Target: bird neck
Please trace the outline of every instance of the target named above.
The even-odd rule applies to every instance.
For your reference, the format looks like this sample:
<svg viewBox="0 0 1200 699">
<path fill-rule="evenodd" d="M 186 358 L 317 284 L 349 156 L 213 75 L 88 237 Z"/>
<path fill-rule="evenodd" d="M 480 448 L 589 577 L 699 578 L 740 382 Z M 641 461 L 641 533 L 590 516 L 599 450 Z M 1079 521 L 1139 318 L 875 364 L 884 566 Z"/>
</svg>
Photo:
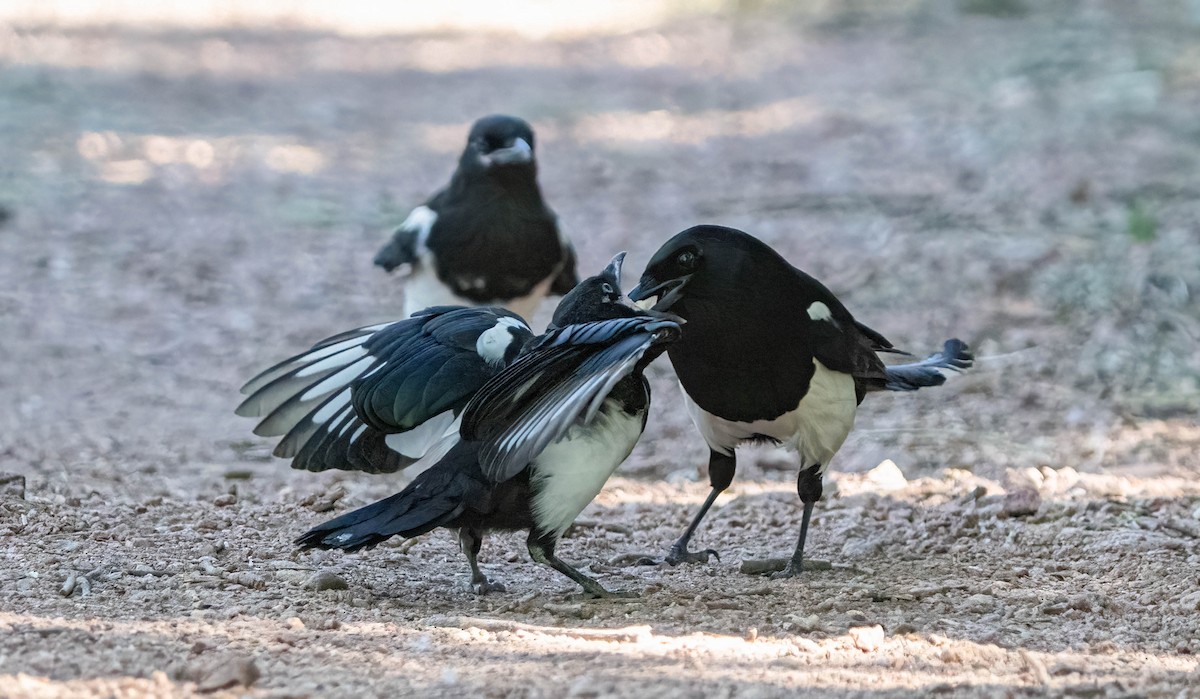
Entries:
<svg viewBox="0 0 1200 699">
<path fill-rule="evenodd" d="M 466 169 L 462 167 L 453 175 L 450 185 L 451 192 L 456 195 L 463 195 L 469 189 L 474 189 L 474 195 L 491 196 L 505 200 L 521 206 L 542 207 L 544 203 L 537 181 L 537 170 L 535 162 L 529 164 L 504 166 L 481 171 L 477 168 Z"/>
</svg>

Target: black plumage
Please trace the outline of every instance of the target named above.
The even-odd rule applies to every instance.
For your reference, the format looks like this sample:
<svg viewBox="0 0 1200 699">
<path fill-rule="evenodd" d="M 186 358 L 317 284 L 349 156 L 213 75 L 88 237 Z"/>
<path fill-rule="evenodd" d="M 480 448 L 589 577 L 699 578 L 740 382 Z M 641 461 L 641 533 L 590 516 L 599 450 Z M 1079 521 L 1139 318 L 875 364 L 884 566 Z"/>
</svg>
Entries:
<svg viewBox="0 0 1200 699">
<path fill-rule="evenodd" d="M 857 406 L 868 392 L 886 390 L 909 391 L 944 383 L 946 373 L 969 368 L 973 356 L 959 339 L 946 341 L 943 351 L 920 362 L 887 367 L 877 354 L 899 352 L 881 334 L 858 321 L 824 285 L 790 264 L 766 244 L 740 231 L 717 226 L 696 226 L 675 236 L 656 252 L 630 297 L 636 300 L 657 299 L 654 308 L 673 312 L 686 320 L 682 339 L 667 349 L 692 416 L 710 449 L 710 495 L 684 535 L 676 542 L 666 560 L 672 563 L 707 559 L 715 551 L 689 552 L 690 538 L 719 493 L 729 486 L 736 469 L 735 448 L 743 442 L 769 441 L 795 448 L 801 460 L 797 486 L 804 510 L 799 540 L 783 577 L 799 573 L 812 506 L 821 497 L 823 473 L 851 430 Z"/>
<path fill-rule="evenodd" d="M 324 340 L 308 351 L 288 359 L 259 374 L 241 389 L 248 396 L 236 410 L 238 415 L 263 418 L 254 431 L 261 436 L 283 436 L 273 453 L 278 457 L 291 458 L 293 468 L 315 471 L 330 469 L 394 472 L 426 457 L 440 455 L 457 440 L 459 416 L 474 392 L 515 358 L 533 334 L 520 316 L 500 308 L 434 307 L 405 320 L 357 329 Z"/>
<path fill-rule="evenodd" d="M 375 264 L 390 272 L 407 264 L 412 270 L 405 286 L 405 315 L 433 305 L 501 305 L 529 318 L 545 295 L 563 295 L 578 283 L 574 247 L 561 231 L 556 214 L 546 205 L 538 185 L 534 134 L 527 122 L 511 116 L 495 115 L 479 119 L 469 132 L 468 141 L 448 185 L 411 213 L 375 257 Z"/>
<path fill-rule="evenodd" d="M 470 566 L 472 584 L 479 592 L 500 588 L 480 572 L 476 559 L 486 530 L 529 529 L 527 544 L 532 560 L 548 565 L 580 584 L 592 596 L 610 595 L 599 583 L 559 559 L 554 552 L 561 535 L 633 448 L 644 428 L 651 393 L 641 371 L 679 335 L 678 320 L 660 313 L 640 311 L 623 304 L 619 283 L 620 255 L 604 272 L 581 283 L 560 302 L 551 330 L 527 344 L 517 358 L 476 389 L 463 413 L 460 441 L 400 493 L 317 526 L 296 540 L 302 546 L 354 550 L 370 547 L 392 536 L 412 537 L 439 527 L 456 528 Z"/>
</svg>

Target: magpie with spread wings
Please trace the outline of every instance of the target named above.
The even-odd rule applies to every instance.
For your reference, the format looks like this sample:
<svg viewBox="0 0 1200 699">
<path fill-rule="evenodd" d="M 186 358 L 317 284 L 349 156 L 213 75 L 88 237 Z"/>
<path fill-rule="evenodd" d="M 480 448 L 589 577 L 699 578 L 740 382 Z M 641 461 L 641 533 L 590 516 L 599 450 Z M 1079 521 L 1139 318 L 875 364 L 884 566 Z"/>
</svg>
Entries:
<svg viewBox="0 0 1200 699">
<path fill-rule="evenodd" d="M 439 527 L 456 528 L 471 569 L 471 584 L 478 593 L 504 588 L 481 573 L 476 559 L 486 531 L 527 529 L 530 557 L 568 576 L 593 596 L 610 595 L 599 583 L 558 558 L 554 550 L 563 533 L 633 449 L 645 426 L 651 392 L 642 372 L 681 332 L 677 317 L 625 305 L 619 284 L 623 252 L 600 274 L 579 284 L 559 304 L 548 332 L 535 338 L 498 308 L 432 312 L 433 320 L 408 319 L 403 332 L 386 325 L 329 339 L 307 354 L 268 370 L 250 383 L 244 414 L 266 414 L 259 433 L 287 432 L 276 454 L 293 457 L 300 468 L 362 468 L 379 471 L 394 470 L 426 454 L 438 459 L 398 494 L 315 527 L 296 541 L 304 547 L 366 549 L 392 536 L 413 537 Z M 427 326 L 461 311 L 494 313 L 494 324 L 478 323 L 456 335 L 448 329 L 439 339 Z M 385 333 L 398 336 L 390 341 L 369 339 Z"/>
</svg>

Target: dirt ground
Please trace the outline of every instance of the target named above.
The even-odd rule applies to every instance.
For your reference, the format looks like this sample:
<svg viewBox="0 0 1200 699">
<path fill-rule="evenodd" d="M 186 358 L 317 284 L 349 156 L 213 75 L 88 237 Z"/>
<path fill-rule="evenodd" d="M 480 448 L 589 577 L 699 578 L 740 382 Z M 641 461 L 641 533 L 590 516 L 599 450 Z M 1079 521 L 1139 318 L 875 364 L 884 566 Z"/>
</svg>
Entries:
<svg viewBox="0 0 1200 699">
<path fill-rule="evenodd" d="M 351 37 L 313 30 L 98 28 L 47 24 L 0 27 L 0 473 L 25 477 L 0 480 L 0 697 L 258 696 L 632 697 L 917 696 L 1200 697 L 1200 206 L 1200 13 L 1193 3 L 928 1 L 773 5 L 679 15 L 646 29 L 536 38 L 460 31 Z M 741 561 L 789 553 L 800 520 L 791 459 L 774 449 L 744 451 L 737 480 L 699 532 L 697 544 L 722 551 L 720 563 L 676 568 L 631 565 L 636 553 L 663 554 L 706 493 L 703 446 L 686 417 L 668 363 L 653 365 L 654 406 L 645 439 L 560 548 L 608 586 L 641 593 L 634 601 L 581 601 L 567 580 L 528 561 L 519 534 L 489 538 L 483 567 L 510 591 L 478 598 L 462 588 L 466 565 L 446 531 L 355 555 L 297 552 L 289 541 L 314 523 L 395 491 L 402 478 L 291 472 L 233 411 L 239 385 L 258 370 L 338 330 L 392 318 L 401 306 L 396 281 L 370 265 L 390 226 L 447 178 L 471 120 L 495 110 L 525 115 L 538 131 L 543 190 L 574 236 L 585 274 L 626 248 L 634 275 L 664 238 L 699 221 L 734 225 L 761 236 L 834 289 L 858 317 L 917 354 L 956 334 L 978 349 L 978 368 L 939 390 L 870 397 L 832 470 L 808 547 L 834 567 L 782 582 L 741 573 Z"/>
</svg>

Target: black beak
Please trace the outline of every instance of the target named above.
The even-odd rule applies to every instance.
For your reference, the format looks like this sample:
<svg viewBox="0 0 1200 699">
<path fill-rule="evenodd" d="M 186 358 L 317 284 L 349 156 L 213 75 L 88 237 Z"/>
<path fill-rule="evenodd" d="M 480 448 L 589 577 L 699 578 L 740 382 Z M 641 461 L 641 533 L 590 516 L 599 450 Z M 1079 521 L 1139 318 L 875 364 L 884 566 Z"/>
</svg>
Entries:
<svg viewBox="0 0 1200 699">
<path fill-rule="evenodd" d="M 690 274 L 662 282 L 660 282 L 648 275 L 644 275 L 638 285 L 628 293 L 629 298 L 635 302 L 640 302 L 653 297 L 658 297 L 653 305 L 653 310 L 664 311 L 670 308 L 682 295 L 683 289 L 691 278 Z"/>
<path fill-rule="evenodd" d="M 627 253 L 624 250 L 613 257 L 608 266 L 603 270 L 602 274 L 610 277 L 615 280 L 618 286 L 620 285 L 623 261 Z"/>
</svg>

